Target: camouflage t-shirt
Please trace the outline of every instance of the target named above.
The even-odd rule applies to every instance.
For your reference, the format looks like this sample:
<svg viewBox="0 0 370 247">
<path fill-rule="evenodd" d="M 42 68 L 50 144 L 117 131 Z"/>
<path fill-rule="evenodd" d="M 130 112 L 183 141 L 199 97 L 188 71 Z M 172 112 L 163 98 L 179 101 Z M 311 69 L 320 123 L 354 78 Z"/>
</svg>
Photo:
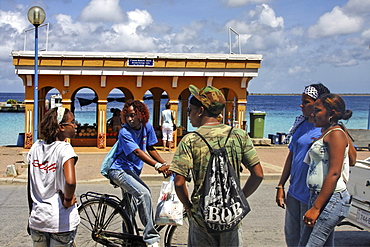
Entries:
<svg viewBox="0 0 370 247">
<path fill-rule="evenodd" d="M 194 185 L 194 189 L 191 197 L 191 201 L 193 205 L 192 212 L 193 217 L 200 226 L 204 226 L 199 216 L 197 216 L 200 197 L 199 193 L 202 187 L 210 157 L 209 149 L 205 142 L 196 134 L 192 133 L 189 133 L 182 139 L 177 148 L 170 166 L 171 171 L 182 176 L 187 177 L 191 174 L 193 177 Z M 205 138 L 212 148 L 219 149 L 220 147 L 225 146 L 229 159 L 238 177 L 240 176 L 241 164 L 242 162 L 246 168 L 252 167 L 260 162 L 259 158 L 250 138 L 244 130 L 238 129 L 233 129 L 231 134 L 226 144 L 225 143 L 226 139 L 231 127 L 227 125 L 222 124 L 214 126 L 202 126 L 195 130 Z"/>
</svg>

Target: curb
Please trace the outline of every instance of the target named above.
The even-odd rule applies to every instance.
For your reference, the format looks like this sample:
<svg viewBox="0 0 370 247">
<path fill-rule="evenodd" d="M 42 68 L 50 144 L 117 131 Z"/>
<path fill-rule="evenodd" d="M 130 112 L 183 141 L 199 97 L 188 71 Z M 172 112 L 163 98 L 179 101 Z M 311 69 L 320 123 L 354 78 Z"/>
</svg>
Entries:
<svg viewBox="0 0 370 247">
<path fill-rule="evenodd" d="M 22 178 L 16 177 L 12 177 L 0 178 L 0 185 L 12 185 L 23 184 L 27 184 L 27 177 L 22 176 Z M 140 176 L 144 182 L 146 182 L 165 181 L 167 179 L 164 179 L 162 175 L 153 174 L 153 175 L 149 174 L 145 174 L 141 176 Z M 77 180 L 77 184 L 102 183 L 109 183 L 108 179 L 107 179 L 103 177 L 102 178 L 86 180 Z M 281 175 L 281 174 L 277 173 L 274 173 L 270 174 L 265 174 L 264 179 L 265 180 L 279 180 Z M 241 174 L 241 180 L 245 180 L 250 176 L 246 174 Z"/>
</svg>

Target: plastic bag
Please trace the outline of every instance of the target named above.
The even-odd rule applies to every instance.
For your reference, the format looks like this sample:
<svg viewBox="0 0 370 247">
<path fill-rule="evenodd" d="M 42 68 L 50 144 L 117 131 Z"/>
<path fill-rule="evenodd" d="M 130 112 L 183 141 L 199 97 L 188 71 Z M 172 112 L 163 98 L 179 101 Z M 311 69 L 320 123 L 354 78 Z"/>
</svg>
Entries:
<svg viewBox="0 0 370 247">
<path fill-rule="evenodd" d="M 183 205 L 177 196 L 175 191 L 174 180 L 174 175 L 172 175 L 169 181 L 166 181 L 162 183 L 160 194 L 158 199 L 157 210 L 156 209 L 155 223 L 158 225 L 179 225 L 179 226 L 183 225 Z"/>
</svg>

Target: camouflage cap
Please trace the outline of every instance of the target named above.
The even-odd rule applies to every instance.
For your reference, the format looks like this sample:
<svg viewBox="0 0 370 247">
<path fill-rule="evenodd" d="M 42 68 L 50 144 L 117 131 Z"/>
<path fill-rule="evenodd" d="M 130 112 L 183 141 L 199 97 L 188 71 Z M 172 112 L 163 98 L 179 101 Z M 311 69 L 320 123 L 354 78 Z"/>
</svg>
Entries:
<svg viewBox="0 0 370 247">
<path fill-rule="evenodd" d="M 199 89 L 195 86 L 190 84 L 189 89 L 189 90 L 194 97 L 200 101 L 205 108 L 210 112 L 217 115 L 221 113 L 225 106 L 226 102 L 225 98 L 222 92 L 218 89 L 212 86 L 207 86 L 201 89 Z"/>
</svg>

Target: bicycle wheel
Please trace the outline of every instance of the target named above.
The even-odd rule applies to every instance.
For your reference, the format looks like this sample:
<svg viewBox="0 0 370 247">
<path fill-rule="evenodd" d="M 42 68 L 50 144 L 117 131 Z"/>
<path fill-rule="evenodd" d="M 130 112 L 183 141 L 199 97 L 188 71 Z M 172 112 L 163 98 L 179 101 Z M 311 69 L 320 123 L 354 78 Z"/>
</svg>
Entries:
<svg viewBox="0 0 370 247">
<path fill-rule="evenodd" d="M 167 247 L 186 246 L 187 246 L 188 238 L 189 223 L 187 217 L 184 217 L 182 226 L 174 226 L 170 225 L 167 227 L 164 239 L 164 246 Z"/>
<path fill-rule="evenodd" d="M 116 203 L 109 201 L 105 201 L 101 203 L 99 199 L 95 199 L 91 200 L 88 200 L 81 204 L 78 208 L 81 220 L 81 222 L 77 230 L 77 234 L 75 239 L 75 243 L 77 247 L 92 246 L 131 246 L 131 241 L 122 238 L 123 233 L 133 234 L 133 229 L 130 221 L 127 215 Z"/>
</svg>

